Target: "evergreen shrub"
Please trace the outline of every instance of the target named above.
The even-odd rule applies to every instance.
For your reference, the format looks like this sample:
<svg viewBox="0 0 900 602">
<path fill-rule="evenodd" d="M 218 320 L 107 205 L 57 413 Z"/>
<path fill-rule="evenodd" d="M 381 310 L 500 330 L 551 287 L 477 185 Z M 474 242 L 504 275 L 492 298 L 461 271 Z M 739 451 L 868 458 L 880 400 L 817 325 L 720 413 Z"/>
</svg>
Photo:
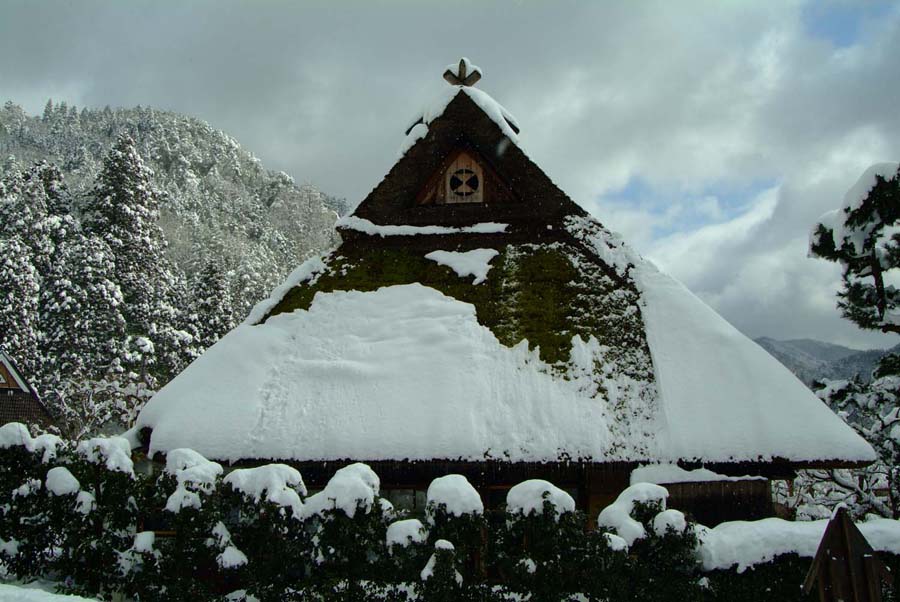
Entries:
<svg viewBox="0 0 900 602">
<path fill-rule="evenodd" d="M 222 600 L 225 593 L 240 589 L 260 600 L 404 602 L 556 600 L 748 602 L 802 600 L 799 589 L 811 561 L 790 553 L 739 572 L 735 569 L 703 571 L 698 559 L 698 537 L 696 527 L 677 510 L 666 510 L 664 490 L 647 485 L 617 499 L 617 515 L 601 514 L 597 529 L 585 529 L 586 519 L 568 495 L 547 483 L 526 482 L 537 494 L 486 514 L 460 482 L 429 501 L 424 525 L 397 512 L 380 496 L 378 477 L 366 465 L 354 464 L 339 470 L 323 490 L 308 497 L 298 472 L 288 466 L 272 465 L 233 471 L 222 479 L 222 467 L 189 450 L 171 450 L 165 467 L 155 477 L 133 471 L 127 442 L 120 438 L 96 438 L 73 445 L 50 438 L 32 438 L 23 426 L 0 426 L 0 570 L 20 580 L 48 579 L 57 582 L 62 590 L 107 600 L 117 593 L 138 601 Z M 881 557 L 896 575 L 900 568 L 900 556 L 881 553 Z M 899 602 L 896 587 L 885 589 L 885 601 Z"/>
</svg>

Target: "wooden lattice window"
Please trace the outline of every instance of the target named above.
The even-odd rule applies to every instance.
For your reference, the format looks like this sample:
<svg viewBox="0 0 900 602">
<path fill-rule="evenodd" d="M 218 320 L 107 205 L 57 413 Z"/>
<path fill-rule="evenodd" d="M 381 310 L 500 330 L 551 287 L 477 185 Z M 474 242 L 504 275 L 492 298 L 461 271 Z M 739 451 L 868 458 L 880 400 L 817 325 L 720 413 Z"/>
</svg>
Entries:
<svg viewBox="0 0 900 602">
<path fill-rule="evenodd" d="M 444 181 L 445 203 L 484 203 L 484 174 L 480 165 L 467 153 L 463 152 L 459 154 L 446 170 Z"/>
</svg>

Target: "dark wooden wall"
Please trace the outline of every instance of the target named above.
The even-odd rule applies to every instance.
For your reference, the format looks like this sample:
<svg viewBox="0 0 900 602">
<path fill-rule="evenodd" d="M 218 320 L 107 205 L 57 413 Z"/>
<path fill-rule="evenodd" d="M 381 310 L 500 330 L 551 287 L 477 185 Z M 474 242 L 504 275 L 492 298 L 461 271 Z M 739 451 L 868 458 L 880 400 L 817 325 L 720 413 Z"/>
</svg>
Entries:
<svg viewBox="0 0 900 602">
<path fill-rule="evenodd" d="M 742 481 L 719 481 L 696 483 L 678 483 L 664 485 L 669 492 L 668 506 L 690 514 L 700 523 L 710 527 L 726 521 L 743 520 L 755 520 L 775 516 L 775 511 L 771 495 L 770 480 L 744 480 Z"/>
</svg>

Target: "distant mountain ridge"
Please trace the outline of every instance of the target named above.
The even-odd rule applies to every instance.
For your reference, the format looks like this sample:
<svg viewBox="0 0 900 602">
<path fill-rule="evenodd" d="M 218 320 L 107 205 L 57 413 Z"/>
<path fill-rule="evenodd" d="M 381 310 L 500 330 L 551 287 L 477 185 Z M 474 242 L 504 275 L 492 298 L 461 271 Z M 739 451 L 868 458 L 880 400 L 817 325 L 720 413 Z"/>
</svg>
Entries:
<svg viewBox="0 0 900 602">
<path fill-rule="evenodd" d="M 887 349 L 860 350 L 812 339 L 777 340 L 769 337 L 758 337 L 755 341 L 790 370 L 802 381 L 809 386 L 814 380 L 831 379 L 849 379 L 858 374 L 864 381 L 868 381 L 879 360 L 888 353 L 900 353 L 900 345 Z"/>
</svg>

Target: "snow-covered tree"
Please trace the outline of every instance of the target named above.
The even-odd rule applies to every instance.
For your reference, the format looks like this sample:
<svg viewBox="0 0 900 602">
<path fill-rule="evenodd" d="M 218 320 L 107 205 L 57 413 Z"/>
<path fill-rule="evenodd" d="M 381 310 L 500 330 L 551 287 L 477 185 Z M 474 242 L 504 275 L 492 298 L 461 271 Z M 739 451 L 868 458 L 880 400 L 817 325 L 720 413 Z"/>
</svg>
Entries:
<svg viewBox="0 0 900 602">
<path fill-rule="evenodd" d="M 296 185 L 289 176 L 269 171 L 228 136 L 199 120 L 149 108 L 91 110 L 50 100 L 42 116 L 32 117 L 11 101 L 0 106 L 0 243 L 8 247 L 10 262 L 0 269 L 10 311 L 4 316 L 18 326 L 0 329 L 0 346 L 5 344 L 45 399 L 63 410 L 63 421 L 75 420 L 66 431 L 73 436 L 98 428 L 108 419 L 125 420 L 146 397 L 239 321 L 306 256 L 333 241 L 331 200 L 310 185 Z M 117 312 L 125 322 L 124 336 L 110 334 L 121 327 L 118 316 L 105 325 L 100 317 L 110 310 L 110 286 L 118 289 L 123 301 Z M 88 254 L 100 242 L 109 250 L 83 274 L 72 268 L 77 256 Z M 97 299 L 86 299 L 84 291 L 97 287 L 104 291 Z M 84 351 L 83 369 L 73 369 L 75 356 Z M 65 307 L 80 308 L 86 315 L 63 312 Z"/>
<path fill-rule="evenodd" d="M 202 265 L 192 277 L 188 287 L 191 298 L 191 315 L 197 343 L 201 349 L 212 345 L 224 334 L 231 330 L 236 324 L 234 306 L 229 279 L 230 275 L 226 271 L 220 259 L 216 255 L 204 257 Z"/>
<path fill-rule="evenodd" d="M 83 208 L 82 227 L 86 233 L 100 238 L 109 246 L 115 261 L 115 281 L 121 291 L 127 331 L 131 338 L 124 357 L 126 367 L 138 373 L 143 380 L 155 384 L 155 376 L 169 377 L 178 371 L 190 356 L 191 337 L 184 334 L 176 307 L 180 306 L 179 289 L 183 287 L 164 255 L 165 241 L 159 225 L 159 195 L 151 181 L 152 172 L 144 164 L 131 137 L 124 133 L 108 154 L 91 195 Z"/>
<path fill-rule="evenodd" d="M 887 163 L 870 167 L 845 196 L 842 207 L 825 214 L 814 227 L 810 241 L 810 254 L 842 265 L 842 289 L 838 293 L 838 305 L 844 316 L 862 328 L 900 333 L 900 291 L 892 285 L 889 276 L 897 274 L 900 269 L 900 165 Z"/>
<path fill-rule="evenodd" d="M 874 514 L 891 518 L 900 518 L 900 377 L 895 365 L 899 356 L 889 355 L 873 374 L 874 378 L 869 384 L 858 378 L 847 381 L 824 381 L 817 390 L 817 394 L 872 444 L 879 456 L 879 460 L 871 466 L 856 470 L 828 470 L 808 471 L 800 482 L 799 501 L 811 517 L 824 518 L 837 503 L 844 503 L 856 518 Z M 823 509 L 816 517 L 816 507 Z"/>
<path fill-rule="evenodd" d="M 126 339 L 123 299 L 119 286 L 113 281 L 115 262 L 109 246 L 97 237 L 78 234 L 59 247 L 50 271 L 46 274 L 40 300 L 43 335 L 43 384 L 47 399 L 72 437 L 95 433 L 112 421 L 119 427 L 129 424 L 131 416 L 140 408 L 128 407 L 137 402 L 112 385 L 124 377 L 117 369 L 123 356 Z"/>
<path fill-rule="evenodd" d="M 37 271 L 32 262 L 29 248 L 17 235 L 10 238 L 0 238 L 0 299 L 3 310 L 0 314 L 0 343 L 13 358 L 26 370 L 33 370 L 39 363 L 37 347 L 40 336 L 38 314 L 38 298 L 40 290 L 40 279 Z"/>
<path fill-rule="evenodd" d="M 900 164 L 886 163 L 870 167 L 846 194 L 841 207 L 822 216 L 814 227 L 810 240 L 810 255 L 841 264 L 843 287 L 838 293 L 838 306 L 845 317 L 864 329 L 900 333 L 900 291 L 892 284 L 900 272 Z M 857 517 L 869 513 L 896 518 L 900 517 L 900 405 L 900 357 L 888 356 L 882 360 L 869 384 L 859 380 L 818 382 L 817 394 L 875 447 L 879 455 L 878 463 L 861 470 L 810 471 L 799 476 L 798 488 L 790 500 L 806 512 L 815 514 L 819 508 L 826 512 L 838 502 L 844 502 Z"/>
</svg>

